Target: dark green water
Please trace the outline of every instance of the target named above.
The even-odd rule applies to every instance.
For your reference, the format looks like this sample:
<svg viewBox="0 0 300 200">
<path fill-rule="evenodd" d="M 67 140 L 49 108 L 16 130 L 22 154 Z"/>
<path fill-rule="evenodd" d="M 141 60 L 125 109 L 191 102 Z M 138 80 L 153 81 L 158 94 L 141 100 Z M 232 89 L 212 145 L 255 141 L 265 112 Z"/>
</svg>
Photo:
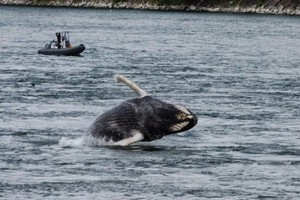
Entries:
<svg viewBox="0 0 300 200">
<path fill-rule="evenodd" d="M 176 199 L 299 199 L 300 173 L 300 23 L 299 17 L 253 15 L 135 11 L 131 10 L 110 10 L 18 7 L 0 7 L 0 173 L 0 199 Z M 136 82 L 149 93 L 163 100 L 181 103 L 197 114 L 199 121 L 196 127 L 179 135 L 174 135 L 149 143 L 140 143 L 124 148 L 91 145 L 81 137 L 87 130 L 96 117 L 125 99 L 135 97 L 134 93 L 126 87 L 115 83 L 112 76 L 117 73 L 123 74 Z M 55 31 L 71 31 L 71 41 L 74 45 L 84 43 L 87 48 L 81 57 L 62 57 L 38 55 L 37 50 L 53 39 Z"/>
</svg>

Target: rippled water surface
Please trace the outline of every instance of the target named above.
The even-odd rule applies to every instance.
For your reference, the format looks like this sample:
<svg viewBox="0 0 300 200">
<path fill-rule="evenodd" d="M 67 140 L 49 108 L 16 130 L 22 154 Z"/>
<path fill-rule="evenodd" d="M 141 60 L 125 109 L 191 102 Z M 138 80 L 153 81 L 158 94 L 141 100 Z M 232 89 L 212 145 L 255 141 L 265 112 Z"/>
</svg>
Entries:
<svg viewBox="0 0 300 200">
<path fill-rule="evenodd" d="M 0 172 L 0 199 L 182 199 L 300 199 L 300 21 L 299 17 L 263 15 L 251 15 L 140 11 L 25 7 L 0 7 Z M 199 121 L 194 128 L 181 134 L 169 136 L 149 143 L 140 143 L 127 147 L 92 146 L 81 137 L 100 114 L 124 100 L 136 96 L 129 88 L 114 83 L 113 76 L 117 73 L 124 74 L 151 94 L 163 100 L 181 103 L 197 114 Z M 88 49 L 77 57 L 63 57 L 38 55 L 37 50 L 53 39 L 55 31 L 70 31 L 73 45 L 84 43 Z"/>
</svg>

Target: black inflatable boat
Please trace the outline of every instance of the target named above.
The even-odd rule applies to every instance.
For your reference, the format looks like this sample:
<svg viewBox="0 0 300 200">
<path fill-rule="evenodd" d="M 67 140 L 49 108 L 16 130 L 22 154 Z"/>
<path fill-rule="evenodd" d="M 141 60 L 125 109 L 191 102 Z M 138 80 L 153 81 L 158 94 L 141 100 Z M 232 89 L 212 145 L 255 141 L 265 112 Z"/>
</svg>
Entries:
<svg viewBox="0 0 300 200">
<path fill-rule="evenodd" d="M 72 56 L 76 56 L 83 52 L 85 50 L 85 46 L 82 44 L 75 46 L 71 46 L 70 41 L 69 33 L 67 32 L 58 32 L 55 34 L 58 40 L 54 40 L 49 43 L 51 44 L 47 44 L 46 43 L 45 48 L 39 49 L 38 52 L 39 54 L 50 55 L 57 55 Z"/>
<path fill-rule="evenodd" d="M 50 46 L 49 44 L 48 48 L 39 49 L 38 52 L 39 54 L 50 55 L 59 55 L 70 56 L 74 56 L 78 55 L 84 51 L 85 50 L 85 46 L 82 44 L 80 44 L 80 45 L 72 47 L 66 48 L 49 48 Z"/>
</svg>

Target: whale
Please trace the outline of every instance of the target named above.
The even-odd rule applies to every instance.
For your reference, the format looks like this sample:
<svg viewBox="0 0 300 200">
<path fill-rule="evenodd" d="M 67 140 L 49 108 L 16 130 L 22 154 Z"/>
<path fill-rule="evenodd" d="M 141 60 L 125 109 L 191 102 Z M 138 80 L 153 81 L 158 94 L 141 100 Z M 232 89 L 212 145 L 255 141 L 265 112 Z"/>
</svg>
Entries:
<svg viewBox="0 0 300 200">
<path fill-rule="evenodd" d="M 127 146 L 139 142 L 148 142 L 162 138 L 165 136 L 189 130 L 197 124 L 198 120 L 197 116 L 184 106 L 163 101 L 150 95 L 142 89 L 135 83 L 125 77 L 125 76 L 118 74 L 114 76 L 117 83 L 122 83 L 126 85 L 139 95 L 138 97 L 125 100 L 118 105 L 105 112 L 94 121 L 89 128 L 86 134 L 92 138 L 96 138 L 102 141 L 106 144 L 112 145 Z"/>
</svg>

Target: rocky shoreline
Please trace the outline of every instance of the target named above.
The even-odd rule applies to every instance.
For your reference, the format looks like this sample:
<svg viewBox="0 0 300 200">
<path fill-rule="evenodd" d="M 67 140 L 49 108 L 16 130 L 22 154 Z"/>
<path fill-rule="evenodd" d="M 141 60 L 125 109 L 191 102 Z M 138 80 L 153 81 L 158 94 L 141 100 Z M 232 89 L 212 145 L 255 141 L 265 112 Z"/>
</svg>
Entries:
<svg viewBox="0 0 300 200">
<path fill-rule="evenodd" d="M 146 0 L 142 0 L 138 2 L 134 1 L 99 0 L 95 0 L 91 1 L 87 0 L 68 0 L 64 1 L 60 0 L 0 0 L 0 5 L 8 5 L 31 6 L 42 6 L 65 7 L 73 7 L 96 8 L 121 9 L 135 9 L 146 10 L 169 11 L 180 11 L 203 12 L 215 12 L 238 13 L 248 13 L 271 14 L 298 15 L 300 15 L 300 5 L 296 5 L 290 6 L 279 3 L 275 4 L 264 4 L 259 6 L 257 5 L 230 5 L 231 2 L 226 5 L 208 5 L 204 6 L 200 4 L 194 5 L 159 5 L 151 3 Z"/>
</svg>

